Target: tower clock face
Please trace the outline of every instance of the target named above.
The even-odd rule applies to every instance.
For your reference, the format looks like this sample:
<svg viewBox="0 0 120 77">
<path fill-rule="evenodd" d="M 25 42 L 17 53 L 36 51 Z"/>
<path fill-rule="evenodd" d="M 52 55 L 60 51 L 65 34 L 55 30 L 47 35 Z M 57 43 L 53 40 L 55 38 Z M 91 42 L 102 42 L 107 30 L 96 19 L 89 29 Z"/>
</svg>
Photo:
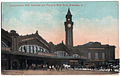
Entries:
<svg viewBox="0 0 120 77">
<path fill-rule="evenodd" d="M 70 19 L 67 20 L 70 21 Z"/>
<path fill-rule="evenodd" d="M 69 29 L 71 26 L 71 24 L 68 24 Z"/>
</svg>

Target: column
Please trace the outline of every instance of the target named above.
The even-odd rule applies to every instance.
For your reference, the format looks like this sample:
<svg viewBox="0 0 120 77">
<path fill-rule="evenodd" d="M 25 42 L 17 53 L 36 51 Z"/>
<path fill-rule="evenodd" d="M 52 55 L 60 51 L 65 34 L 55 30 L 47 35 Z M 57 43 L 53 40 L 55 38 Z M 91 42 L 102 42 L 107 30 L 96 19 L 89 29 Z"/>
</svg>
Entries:
<svg viewBox="0 0 120 77">
<path fill-rule="evenodd" d="M 13 66 L 11 58 L 10 60 L 10 69 L 11 71 L 13 69 L 12 64 Z"/>
<path fill-rule="evenodd" d="M 26 71 L 28 67 L 27 60 L 28 59 L 25 59 L 25 67 Z"/>
</svg>

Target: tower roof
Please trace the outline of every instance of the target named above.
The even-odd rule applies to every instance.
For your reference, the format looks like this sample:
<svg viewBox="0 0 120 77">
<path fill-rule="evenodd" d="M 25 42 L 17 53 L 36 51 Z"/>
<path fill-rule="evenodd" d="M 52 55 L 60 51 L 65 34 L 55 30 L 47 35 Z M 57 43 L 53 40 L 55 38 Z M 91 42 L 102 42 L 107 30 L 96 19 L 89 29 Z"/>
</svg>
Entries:
<svg viewBox="0 0 120 77">
<path fill-rule="evenodd" d="M 70 8 L 68 8 L 67 16 L 68 15 L 72 15 L 70 11 Z"/>
</svg>

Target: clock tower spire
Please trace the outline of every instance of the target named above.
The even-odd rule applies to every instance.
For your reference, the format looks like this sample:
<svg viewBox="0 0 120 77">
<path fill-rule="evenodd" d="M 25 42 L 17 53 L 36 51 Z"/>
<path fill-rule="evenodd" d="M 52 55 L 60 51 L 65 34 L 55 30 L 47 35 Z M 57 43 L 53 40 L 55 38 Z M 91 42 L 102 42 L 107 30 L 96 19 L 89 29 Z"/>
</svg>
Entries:
<svg viewBox="0 0 120 77">
<path fill-rule="evenodd" d="M 72 15 L 69 8 L 68 7 L 68 11 L 66 17 L 66 21 L 64 22 L 65 28 L 65 40 L 66 46 L 70 48 L 71 47 L 73 47 L 73 28 Z"/>
</svg>

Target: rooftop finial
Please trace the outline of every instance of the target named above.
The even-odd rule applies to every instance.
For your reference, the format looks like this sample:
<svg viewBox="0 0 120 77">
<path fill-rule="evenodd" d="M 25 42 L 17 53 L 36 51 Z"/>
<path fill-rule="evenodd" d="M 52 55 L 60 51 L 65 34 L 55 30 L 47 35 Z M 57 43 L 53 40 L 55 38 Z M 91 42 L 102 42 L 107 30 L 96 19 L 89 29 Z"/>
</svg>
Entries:
<svg viewBox="0 0 120 77">
<path fill-rule="evenodd" d="M 71 15 L 70 8 L 68 8 L 68 10 L 67 15 Z"/>
<path fill-rule="evenodd" d="M 36 34 L 38 34 L 38 30 L 36 30 Z"/>
</svg>

